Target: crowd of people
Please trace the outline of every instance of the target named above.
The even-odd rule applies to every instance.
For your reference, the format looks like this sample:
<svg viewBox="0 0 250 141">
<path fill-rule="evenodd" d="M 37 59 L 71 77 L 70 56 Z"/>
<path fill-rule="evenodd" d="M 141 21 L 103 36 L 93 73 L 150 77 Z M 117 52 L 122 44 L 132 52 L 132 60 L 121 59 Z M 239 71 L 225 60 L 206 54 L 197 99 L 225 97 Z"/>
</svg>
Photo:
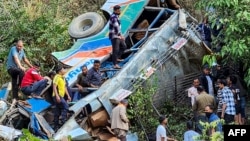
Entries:
<svg viewBox="0 0 250 141">
<path fill-rule="evenodd" d="M 242 92 L 237 81 L 239 79 L 236 74 L 218 73 L 211 73 L 211 68 L 206 65 L 203 68 L 202 74 L 197 78 L 193 78 L 193 84 L 188 90 L 188 97 L 190 97 L 190 104 L 192 108 L 194 115 L 194 119 L 187 121 L 186 125 L 187 129 L 183 136 L 184 141 L 193 141 L 201 136 L 205 129 L 201 122 L 215 124 L 215 126 L 206 131 L 208 136 L 211 136 L 213 133 L 218 132 L 223 133 L 223 125 L 230 125 L 234 124 L 239 125 L 245 125 L 245 104 L 246 94 Z M 161 115 L 159 118 L 159 124 L 156 130 L 156 141 L 160 141 L 171 140 L 176 141 L 176 139 L 168 136 L 166 129 L 168 120 L 165 116 Z M 127 100 L 122 113 L 119 121 L 115 120 L 121 124 L 128 124 L 129 120 L 127 120 L 126 114 L 125 110 L 127 106 Z M 122 135 L 124 135 L 128 130 L 126 125 L 126 129 L 116 126 L 117 127 L 112 126 L 112 130 L 117 128 L 123 131 L 125 130 Z M 221 66 L 217 65 L 216 67 L 218 71 L 222 71 Z M 118 104 L 116 110 L 118 107 L 122 108 L 121 105 L 123 104 Z M 117 131 L 117 136 L 121 135 L 121 133 Z M 112 116 L 113 119 L 118 119 L 113 116 Z M 114 109 L 111 113 L 115 113 Z"/>
<path fill-rule="evenodd" d="M 19 89 L 25 95 L 37 98 L 41 98 L 43 90 L 48 87 L 48 83 L 52 80 L 51 94 L 55 107 L 54 118 L 55 130 L 67 120 L 67 114 L 69 106 L 67 102 L 76 101 L 82 98 L 88 94 L 85 88 L 88 87 L 96 88 L 100 87 L 103 82 L 100 70 L 100 66 L 101 64 L 99 60 L 95 60 L 93 66 L 89 71 L 86 65 L 81 67 L 82 71 L 77 77 L 75 86 L 78 90 L 73 93 L 65 80 L 64 75 L 66 72 L 62 66 L 57 66 L 54 72 L 49 72 L 48 77 L 40 75 L 39 70 L 41 66 L 38 60 L 32 63 L 28 60 L 23 49 L 23 41 L 19 40 L 10 50 L 7 61 L 7 70 L 12 79 L 12 95 L 13 99 L 19 99 L 18 93 Z M 194 136 L 199 136 L 202 132 L 203 128 L 200 124 L 200 121 L 210 123 L 216 121 L 218 122 L 217 126 L 209 132 L 210 134 L 223 131 L 221 119 L 225 120 L 225 124 L 234 124 L 245 125 L 245 114 L 246 94 L 241 92 L 241 90 L 237 83 L 238 78 L 234 75 L 230 75 L 226 76 L 221 73 L 220 67 L 217 63 L 217 69 L 216 73 L 211 73 L 209 66 L 204 66 L 203 71 L 199 78 L 195 78 L 193 81 L 193 86 L 188 89 L 188 94 L 194 115 L 194 126 L 192 121 L 187 121 L 187 130 L 184 134 L 184 141 L 192 141 Z M 114 11 L 109 20 L 109 37 L 112 44 L 112 56 L 113 68 L 118 69 L 122 68 L 117 63 L 124 60 L 120 58 L 126 47 L 125 40 L 121 33 L 121 24 L 119 18 L 121 6 L 113 6 Z M 122 141 L 126 141 L 126 135 L 129 128 L 129 121 L 126 112 L 128 102 L 125 98 L 112 110 L 111 121 L 111 128 L 116 136 Z M 167 136 L 166 132 L 167 118 L 164 116 L 159 116 L 159 124 L 156 130 L 156 141 L 176 140 Z M 212 40 L 207 18 L 205 18 L 202 24 L 199 25 L 201 32 L 202 39 L 210 49 Z M 27 71 L 20 61 L 24 61 L 29 68 Z M 59 123 L 59 117 L 61 117 L 61 123 Z"/>
<path fill-rule="evenodd" d="M 242 125 L 246 124 L 246 97 L 246 93 L 239 82 L 239 77 L 235 74 L 226 73 L 226 69 L 224 71 L 218 63 L 215 67 L 216 71 L 212 73 L 211 69 L 208 65 L 204 65 L 201 75 L 193 80 L 192 86 L 187 90 L 187 95 L 190 100 L 190 105 L 193 112 L 194 118 L 187 121 L 186 126 L 186 131 L 183 136 L 184 141 L 194 141 L 198 139 L 205 132 L 207 136 L 211 136 L 216 132 L 223 133 L 223 125 Z M 170 138 L 166 135 L 166 131 L 167 119 L 165 116 L 159 116 L 159 125 L 156 131 L 156 141 L 175 140 L 174 138 Z M 205 129 L 204 125 L 201 123 L 210 123 L 211 125 L 209 129 Z"/>
<path fill-rule="evenodd" d="M 23 46 L 23 42 L 24 41 L 20 40 L 18 41 L 17 41 L 16 45 L 12 47 L 9 53 L 7 60 L 7 71 L 11 77 L 12 79 L 12 98 L 15 99 L 19 99 L 18 92 L 19 88 L 20 89 L 22 93 L 28 96 L 37 97 L 41 95 L 42 90 L 46 88 L 47 84 L 51 79 L 55 79 L 54 76 L 59 73 L 59 71 L 63 70 L 61 74 L 62 76 L 66 73 L 63 67 L 59 65 L 54 71 L 48 73 L 48 76 L 43 76 L 39 73 L 41 65 L 39 61 L 35 60 L 31 63 L 30 62 L 27 58 L 24 51 Z M 96 88 L 100 87 L 103 82 L 102 76 L 100 70 L 100 64 L 101 64 L 99 60 L 95 60 L 94 63 L 93 67 L 89 71 L 88 69 L 85 65 L 81 67 L 82 71 L 77 77 L 76 86 L 78 88 L 79 92 L 82 92 L 84 87 L 89 87 Z M 21 64 L 22 60 L 26 63 L 29 68 L 27 69 Z M 66 84 L 66 80 L 64 80 L 65 82 Z"/>
<path fill-rule="evenodd" d="M 42 76 L 39 71 L 41 66 L 40 62 L 36 60 L 30 62 L 26 56 L 24 49 L 23 50 L 24 45 L 22 40 L 18 40 L 15 46 L 11 47 L 7 60 L 7 71 L 11 77 L 12 87 L 12 99 L 18 100 L 20 99 L 19 90 L 27 97 L 40 98 L 47 89 L 52 100 L 51 103 L 55 106 L 54 117 L 55 129 L 59 128 L 59 117 L 61 116 L 61 125 L 65 122 L 67 118 L 68 109 L 69 107 L 68 102 L 72 101 L 77 101 L 88 94 L 85 88 L 87 87 L 96 88 L 100 87 L 103 82 L 102 76 L 100 70 L 100 60 L 95 60 L 92 68 L 88 71 L 87 66 L 82 66 L 82 73 L 79 74 L 75 85 L 77 87 L 77 91 L 74 93 L 69 86 L 64 76 L 66 70 L 62 66 L 58 65 L 54 71 L 48 73 L 48 76 Z M 22 61 L 26 63 L 29 68 L 27 69 L 22 65 Z"/>
<path fill-rule="evenodd" d="M 199 78 L 195 78 L 193 81 L 193 86 L 188 89 L 188 97 L 190 97 L 191 104 L 194 114 L 195 130 L 198 134 L 202 134 L 203 128 L 200 123 L 200 121 L 210 123 L 215 121 L 217 122 L 217 126 L 209 132 L 211 134 L 215 132 L 223 132 L 222 124 L 229 125 L 229 124 L 244 125 L 245 121 L 246 113 L 245 115 L 246 99 L 246 93 L 240 90 L 242 89 L 240 82 L 238 84 L 240 78 L 235 74 L 224 73 L 220 65 L 216 65 L 217 73 L 211 73 L 211 69 L 206 64 L 203 68 L 203 71 Z"/>
<path fill-rule="evenodd" d="M 59 65 L 52 71 L 47 74 L 49 76 L 42 76 L 40 73 L 40 69 L 41 65 L 39 61 L 35 60 L 34 59 L 31 63 L 26 56 L 24 49 L 24 44 L 22 40 L 18 40 L 14 46 L 10 50 L 7 60 L 7 71 L 11 77 L 12 87 L 12 100 L 19 100 L 20 96 L 19 89 L 25 96 L 42 99 L 41 98 L 46 89 L 49 94 L 49 101 L 55 106 L 54 111 L 54 129 L 57 130 L 60 126 L 66 122 L 69 107 L 68 103 L 72 101 L 75 102 L 84 97 L 90 93 L 86 88 L 99 88 L 105 80 L 102 76 L 100 69 L 101 63 L 99 60 L 95 60 L 92 68 L 88 70 L 87 66 L 81 66 L 82 71 L 77 77 L 77 79 L 73 87 L 76 87 L 77 90 L 73 89 L 69 86 L 67 81 L 64 77 L 66 71 L 63 67 Z M 118 62 L 122 61 L 121 56 L 126 48 L 125 40 L 121 32 L 121 24 L 119 19 L 120 11 L 121 6 L 117 5 L 113 7 L 113 13 L 110 18 L 109 23 L 109 37 L 112 44 L 112 56 L 113 68 L 118 69 L 122 68 L 118 64 Z M 27 68 L 21 63 L 24 62 L 27 66 Z M 59 117 L 61 118 L 59 123 Z M 116 130 L 114 131 L 121 132 Z"/>
<path fill-rule="evenodd" d="M 9 53 L 7 60 L 7 70 L 10 75 L 12 79 L 12 87 L 13 99 L 18 99 L 18 91 L 20 86 L 22 92 L 26 95 L 37 96 L 37 98 L 46 86 L 48 80 L 49 82 L 49 77 L 44 77 L 39 74 L 40 64 L 38 61 L 34 61 L 33 66 L 30 62 L 26 56 L 24 49 L 23 50 L 24 45 L 22 40 L 18 40 L 15 46 L 12 47 Z M 121 56 L 124 51 L 127 47 L 126 46 L 125 40 L 121 32 L 121 23 L 119 19 L 119 16 L 121 12 L 120 9 L 121 8 L 118 4 L 113 7 L 113 13 L 110 17 L 109 22 L 109 38 L 112 44 L 112 61 L 115 69 L 119 69 L 121 68 L 118 64 L 118 62 L 122 61 Z M 76 83 L 76 87 L 78 88 L 78 92 L 74 98 L 74 100 L 80 99 L 79 93 L 85 96 L 86 94 L 84 91 L 83 87 L 89 87 L 96 88 L 100 87 L 103 81 L 100 70 L 100 60 L 95 60 L 92 69 L 88 70 L 87 66 L 82 66 L 82 73 L 78 75 Z M 21 64 L 23 60 L 29 68 L 28 70 Z"/>
</svg>

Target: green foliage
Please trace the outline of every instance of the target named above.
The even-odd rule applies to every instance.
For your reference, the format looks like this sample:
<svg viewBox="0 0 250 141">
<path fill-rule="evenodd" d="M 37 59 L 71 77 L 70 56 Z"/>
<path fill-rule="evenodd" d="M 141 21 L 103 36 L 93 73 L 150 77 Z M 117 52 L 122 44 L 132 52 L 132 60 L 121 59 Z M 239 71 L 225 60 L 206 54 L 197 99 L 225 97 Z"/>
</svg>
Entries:
<svg viewBox="0 0 250 141">
<path fill-rule="evenodd" d="M 148 82 L 144 85 L 136 86 L 137 90 L 130 96 L 129 101 L 130 105 L 128 109 L 128 113 L 129 117 L 131 120 L 131 125 L 130 130 L 133 132 L 137 132 L 138 135 L 140 140 L 146 140 L 144 131 L 142 130 L 145 130 L 147 135 L 154 134 L 155 134 L 157 126 L 159 125 L 158 119 L 158 115 L 154 108 L 152 104 L 152 98 L 155 93 L 156 93 L 157 87 L 156 79 L 154 79 L 153 82 Z M 159 114 L 163 114 L 167 116 L 168 118 L 168 128 L 171 132 L 173 134 L 168 134 L 168 136 L 174 136 L 177 140 L 181 140 L 183 139 L 183 135 L 186 129 L 186 121 L 192 119 L 192 113 L 191 108 L 186 106 L 187 105 L 177 105 L 171 101 L 166 101 L 166 102 L 163 107 L 159 108 L 158 110 Z"/>
<path fill-rule="evenodd" d="M 212 55 L 207 55 L 203 56 L 202 65 L 207 64 L 211 67 L 214 63 L 217 63 L 217 59 L 216 58 L 217 54 L 210 54 Z"/>
<path fill-rule="evenodd" d="M 17 140 L 20 141 L 46 141 L 42 139 L 35 136 L 27 129 L 22 129 L 22 131 L 23 135 Z M 67 136 L 67 141 L 72 141 L 72 140 L 71 136 Z M 49 139 L 49 141 L 54 141 L 54 139 Z"/>
<path fill-rule="evenodd" d="M 19 141 L 45 141 L 42 139 L 37 137 L 30 133 L 28 129 L 22 129 L 22 131 L 23 135 L 19 138 Z"/>
<path fill-rule="evenodd" d="M 250 78 L 250 68 L 249 70 L 248 68 L 247 73 L 244 79 L 246 81 L 248 86 L 250 86 L 250 80 L 249 82 Z"/>
<path fill-rule="evenodd" d="M 210 123 L 206 122 L 201 122 L 200 120 L 200 124 L 201 124 L 203 129 L 202 132 L 201 136 L 198 136 L 194 138 L 197 140 L 212 141 L 222 141 L 224 140 L 224 136 L 223 133 L 219 132 L 217 132 L 211 133 L 211 130 L 215 129 L 218 124 L 221 123 L 222 125 L 224 124 L 224 120 L 222 118 L 221 120 L 217 120 Z"/>
<path fill-rule="evenodd" d="M 210 136 L 211 141 L 224 141 L 224 137 L 222 133 L 218 132 L 214 132 L 216 133 L 212 134 L 211 138 Z"/>
<path fill-rule="evenodd" d="M 152 106 L 152 97 L 153 95 L 156 91 L 157 87 L 151 85 L 151 84 L 148 83 L 144 86 L 140 86 L 142 85 L 136 86 L 136 90 L 133 94 L 129 99 L 130 107 L 129 105 L 128 111 L 128 115 L 132 122 L 131 123 L 132 127 L 131 125 L 130 130 L 133 132 L 137 132 L 138 135 L 140 140 L 146 140 L 144 131 L 142 129 L 144 128 L 148 135 L 149 134 L 155 132 L 158 123 L 157 120 L 157 116 Z"/>
<path fill-rule="evenodd" d="M 70 37 L 67 32 L 67 27 L 70 21 L 70 18 L 63 17 L 68 15 L 66 11 L 62 11 L 61 9 L 64 5 L 56 0 L 52 1 L 49 5 L 39 0 L 34 0 L 18 1 L 12 0 L 8 1 L 4 0 L 0 4 L 3 11 L 0 17 L 1 23 L 0 29 L 2 32 L 2 36 L 0 46 L 2 48 L 7 48 L 4 50 L 7 50 L 3 55 L 7 56 L 7 52 L 9 49 L 17 39 L 23 39 L 25 44 L 25 49 L 28 57 L 31 60 L 38 57 L 41 61 L 48 63 L 46 58 L 50 58 L 50 53 L 53 51 L 57 51 L 65 49 L 71 45 Z"/>
<path fill-rule="evenodd" d="M 5 62 L 10 48 L 14 43 L 17 39 L 22 39 L 24 42 L 25 50 L 29 60 L 31 61 L 35 58 L 41 61 L 43 67 L 41 71 L 44 72 L 48 72 L 54 66 L 54 62 L 52 56 L 51 58 L 51 53 L 55 51 L 61 51 L 66 49 L 72 46 L 72 41 L 68 33 L 68 26 L 72 19 L 83 13 L 92 11 L 96 11 L 100 13 L 100 7 L 106 1 L 102 0 L 84 0 L 79 0 L 17 0 L 1 0 L 0 3 L 0 58 L 4 58 Z M 10 78 L 5 70 L 3 72 L 1 67 L 0 77 L 1 75 L 0 85 L 10 81 Z"/>
<path fill-rule="evenodd" d="M 244 69 L 247 73 L 245 75 L 245 80 L 250 87 L 250 59 L 249 57 L 250 53 L 249 51 L 250 47 L 250 31 L 248 27 L 250 27 L 250 6 L 249 8 L 250 1 L 248 0 L 208 0 L 201 0 L 196 3 L 197 7 L 204 11 L 205 9 L 212 8 L 215 10 L 211 11 L 206 11 L 209 18 L 212 23 L 212 27 L 217 29 L 221 26 L 224 26 L 219 36 L 215 38 L 214 42 L 220 41 L 223 45 L 222 49 L 220 53 L 220 57 L 221 55 L 225 61 L 231 59 L 235 62 L 240 61 L 244 62 Z M 219 44 L 214 44 L 217 45 Z"/>
<path fill-rule="evenodd" d="M 177 140 L 183 140 L 183 136 L 185 131 L 186 131 L 186 122 L 192 119 L 193 115 L 191 108 L 186 105 L 179 105 L 175 103 L 172 101 L 166 101 L 165 105 L 160 109 L 160 113 L 164 113 L 168 118 L 168 125 L 169 129 L 173 135 L 174 135 Z"/>
</svg>

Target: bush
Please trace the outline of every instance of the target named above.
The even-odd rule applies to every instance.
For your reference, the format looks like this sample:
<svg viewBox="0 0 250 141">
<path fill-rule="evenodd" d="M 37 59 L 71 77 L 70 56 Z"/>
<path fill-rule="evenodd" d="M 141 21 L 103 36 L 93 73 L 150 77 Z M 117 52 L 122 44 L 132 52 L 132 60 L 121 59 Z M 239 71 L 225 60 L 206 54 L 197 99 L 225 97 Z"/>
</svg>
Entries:
<svg viewBox="0 0 250 141">
<path fill-rule="evenodd" d="M 157 110 L 157 109 L 153 107 L 152 103 L 152 99 L 153 95 L 157 92 L 157 80 L 152 80 L 156 83 L 149 83 L 149 82 L 142 86 L 142 85 L 135 87 L 138 89 L 130 96 L 129 101 L 128 114 L 131 121 L 131 125 L 130 130 L 133 132 L 137 132 L 138 136 L 140 140 L 146 140 L 147 135 L 150 139 L 155 137 L 156 130 L 158 125 L 159 125 L 158 119 L 159 115 L 157 114 L 163 114 L 167 116 L 168 118 L 168 137 L 172 136 L 178 140 L 183 140 L 183 135 L 186 129 L 186 121 L 192 119 L 193 115 L 190 107 L 189 107 L 182 105 L 177 105 L 172 101 L 166 101 L 163 107 Z"/>
<path fill-rule="evenodd" d="M 129 118 L 131 121 L 131 125 L 130 130 L 133 132 L 137 132 L 138 135 L 140 140 L 146 140 L 147 135 L 150 134 L 154 133 L 158 124 L 158 117 L 153 108 L 151 104 L 152 104 L 152 97 L 156 90 L 156 87 L 151 85 L 148 83 L 144 86 L 140 86 L 142 85 L 136 86 L 136 90 L 133 94 L 129 99 L 129 105 L 128 112 Z"/>
<path fill-rule="evenodd" d="M 73 42 L 68 34 L 68 26 L 72 19 L 77 16 L 88 11 L 100 11 L 100 7 L 104 2 L 104 0 L 97 1 L 98 5 L 93 3 L 93 0 L 88 0 L 84 1 L 80 0 L 70 0 L 72 1 L 64 0 L 18 0 L 20 1 L 12 0 L 2 0 L 0 3 L 0 29 L 1 33 L 0 38 L 0 59 L 4 58 L 5 62 L 10 48 L 18 39 L 22 39 L 24 42 L 25 50 L 29 60 L 33 60 L 35 58 L 41 61 L 43 65 L 42 72 L 47 72 L 53 68 L 55 62 L 54 62 L 52 57 L 51 52 L 64 50 L 72 46 Z M 6 68 L 0 67 L 0 85 L 1 85 L 11 80 L 7 73 Z"/>
</svg>

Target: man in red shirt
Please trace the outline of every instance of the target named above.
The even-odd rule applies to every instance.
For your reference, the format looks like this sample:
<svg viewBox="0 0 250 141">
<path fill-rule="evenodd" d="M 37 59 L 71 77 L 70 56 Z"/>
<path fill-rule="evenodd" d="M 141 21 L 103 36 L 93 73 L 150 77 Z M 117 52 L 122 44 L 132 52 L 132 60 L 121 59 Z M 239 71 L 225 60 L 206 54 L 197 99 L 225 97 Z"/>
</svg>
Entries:
<svg viewBox="0 0 250 141">
<path fill-rule="evenodd" d="M 40 96 L 40 95 L 44 88 L 46 88 L 47 84 L 47 83 L 49 80 L 49 78 L 47 77 L 42 77 L 39 73 L 40 64 L 39 62 L 35 62 L 34 65 L 35 66 L 31 68 L 26 71 L 21 83 L 21 91 L 26 95 L 30 95 L 35 97 Z"/>
</svg>

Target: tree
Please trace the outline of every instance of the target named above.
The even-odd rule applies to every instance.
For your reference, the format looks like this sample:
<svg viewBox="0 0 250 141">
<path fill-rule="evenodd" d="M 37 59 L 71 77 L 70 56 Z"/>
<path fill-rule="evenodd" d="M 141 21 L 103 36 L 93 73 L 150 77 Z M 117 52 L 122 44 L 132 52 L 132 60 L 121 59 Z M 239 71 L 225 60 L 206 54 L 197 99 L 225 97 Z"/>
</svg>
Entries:
<svg viewBox="0 0 250 141">
<path fill-rule="evenodd" d="M 243 62 L 243 70 L 245 73 L 245 80 L 249 87 L 250 85 L 250 57 L 249 59 L 250 51 L 250 29 L 249 31 L 250 23 L 250 6 L 249 8 L 250 0 L 199 0 L 196 4 L 197 7 L 201 9 L 206 11 L 206 15 L 207 15 L 212 23 L 212 28 L 218 29 L 222 26 L 219 34 L 213 42 L 217 45 L 222 45 L 222 48 L 220 52 L 212 54 L 212 56 L 218 56 L 222 57 L 226 61 L 233 61 L 234 63 Z M 214 57 L 209 56 L 208 58 L 211 58 L 210 61 L 214 61 Z"/>
<path fill-rule="evenodd" d="M 98 4 L 93 4 L 93 0 L 26 0 L 1 0 L 0 3 L 0 66 L 1 64 L 0 71 L 0 85 L 5 83 L 9 81 L 10 79 L 5 67 L 4 63 L 1 63 L 3 59 L 5 62 L 10 48 L 15 42 L 18 38 L 24 40 L 24 44 L 26 52 L 28 57 L 31 61 L 35 58 L 41 61 L 43 67 L 41 72 L 47 72 L 52 69 L 53 65 L 53 59 L 50 53 L 56 51 L 61 51 L 71 47 L 73 43 L 68 33 L 68 26 L 73 18 L 79 15 L 89 11 L 96 11 L 100 12 L 100 7 L 104 0 L 99 0 Z"/>
</svg>

